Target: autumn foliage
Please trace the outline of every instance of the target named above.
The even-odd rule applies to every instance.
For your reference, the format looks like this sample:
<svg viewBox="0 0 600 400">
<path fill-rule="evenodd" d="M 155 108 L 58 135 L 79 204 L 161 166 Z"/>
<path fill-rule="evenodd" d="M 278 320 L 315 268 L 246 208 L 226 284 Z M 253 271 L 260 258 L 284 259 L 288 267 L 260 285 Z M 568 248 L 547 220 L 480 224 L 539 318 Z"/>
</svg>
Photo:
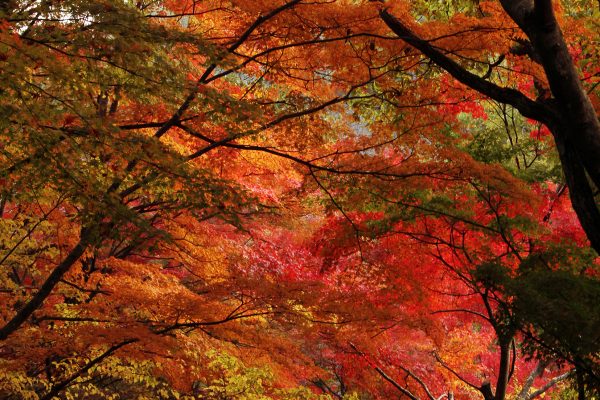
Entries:
<svg viewBox="0 0 600 400">
<path fill-rule="evenodd" d="M 207 0 L 96 0 L 32 1 L 0 0 L 0 399 L 428 399 L 530 400 L 538 397 L 598 399 L 600 383 L 600 273 L 596 237 L 598 207 L 597 164 L 582 147 L 593 146 L 593 118 L 580 126 L 591 142 L 569 136 L 569 112 L 562 113 L 562 98 L 534 30 L 521 25 L 504 1 Z M 546 4 L 562 30 L 585 107 L 599 110 L 598 5 L 589 1 L 535 1 L 536 13 Z"/>
</svg>

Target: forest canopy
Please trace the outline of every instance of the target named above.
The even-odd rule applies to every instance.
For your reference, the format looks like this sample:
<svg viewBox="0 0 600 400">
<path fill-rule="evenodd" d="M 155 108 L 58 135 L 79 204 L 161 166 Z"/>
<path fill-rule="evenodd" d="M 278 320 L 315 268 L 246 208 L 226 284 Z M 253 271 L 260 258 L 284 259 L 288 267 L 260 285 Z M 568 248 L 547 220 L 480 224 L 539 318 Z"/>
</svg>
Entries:
<svg viewBox="0 0 600 400">
<path fill-rule="evenodd" d="M 135 0 L 0 0 L 0 399 L 212 399 L 365 400 L 369 399 L 454 400 L 600 399 L 600 3 L 589 0 Z"/>
</svg>

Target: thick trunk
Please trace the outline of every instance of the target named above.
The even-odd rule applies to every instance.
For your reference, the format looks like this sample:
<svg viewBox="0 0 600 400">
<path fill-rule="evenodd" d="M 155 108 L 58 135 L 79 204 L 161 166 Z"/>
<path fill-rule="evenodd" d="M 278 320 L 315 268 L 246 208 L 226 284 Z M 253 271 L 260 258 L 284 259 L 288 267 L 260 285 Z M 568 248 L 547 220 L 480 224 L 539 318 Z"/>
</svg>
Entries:
<svg viewBox="0 0 600 400">
<path fill-rule="evenodd" d="M 463 84 L 499 102 L 516 108 L 523 116 L 534 119 L 547 125 L 554 135 L 573 205 L 582 226 L 593 248 L 600 254 L 600 214 L 594 195 L 594 189 L 590 184 L 586 176 L 590 177 L 596 189 L 600 188 L 600 123 L 590 100 L 582 86 L 562 35 L 553 13 L 551 0 L 501 0 L 502 5 L 508 14 L 530 38 L 534 51 L 542 63 L 547 76 L 554 99 L 550 102 L 534 101 L 514 89 L 500 87 L 470 72 L 436 48 L 427 41 L 418 37 L 400 21 L 385 10 L 381 10 L 381 18 L 396 35 L 415 48 Z"/>
<path fill-rule="evenodd" d="M 557 128 L 551 128 L 555 141 L 561 162 L 572 205 L 585 232 L 593 248 L 600 254 L 600 212 L 597 206 L 590 183 L 586 175 L 585 169 L 581 161 L 582 157 L 579 153 L 578 149 L 573 143 L 573 137 L 576 133 L 567 124 Z"/>
<path fill-rule="evenodd" d="M 482 385 L 479 389 L 484 398 L 484 400 L 493 400 L 495 399 L 494 394 L 491 387 L 491 383 L 487 381 L 482 384 Z"/>
<path fill-rule="evenodd" d="M 569 126 L 568 138 L 573 141 L 585 169 L 596 186 L 600 189 L 600 124 L 590 100 L 580 82 L 559 29 L 553 33 L 536 35 L 535 44 L 542 58 L 545 71 L 550 84 L 551 90 L 562 112 L 562 116 Z M 555 47 L 552 43 L 556 43 Z"/>
<path fill-rule="evenodd" d="M 496 391 L 494 396 L 494 400 L 504 400 L 506 393 L 508 382 L 509 373 L 510 367 L 510 346 L 511 340 L 507 340 L 503 338 L 500 338 L 500 364 L 498 372 L 498 377 L 496 385 Z"/>
<path fill-rule="evenodd" d="M 561 119 L 567 123 L 570 128 L 568 139 L 573 143 L 577 150 L 584 168 L 596 186 L 600 189 L 600 122 L 589 98 L 582 85 L 566 44 L 565 40 L 554 14 L 551 0 L 519 1 L 505 0 L 501 2 L 507 12 L 526 34 L 529 38 L 546 74 L 553 96 L 561 112 Z"/>
<path fill-rule="evenodd" d="M 576 369 L 577 384 L 578 396 L 578 400 L 585 400 L 585 391 L 584 374 L 582 370 L 578 367 Z"/>
</svg>

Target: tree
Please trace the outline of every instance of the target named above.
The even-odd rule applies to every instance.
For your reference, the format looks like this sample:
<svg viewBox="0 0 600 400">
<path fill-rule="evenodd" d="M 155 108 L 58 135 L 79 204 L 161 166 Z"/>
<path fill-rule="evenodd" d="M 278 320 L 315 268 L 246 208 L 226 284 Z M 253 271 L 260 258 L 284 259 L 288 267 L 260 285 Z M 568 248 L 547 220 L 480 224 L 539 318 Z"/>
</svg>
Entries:
<svg viewBox="0 0 600 400">
<path fill-rule="evenodd" d="M 505 398 L 508 392 L 525 398 L 552 388 L 570 372 L 554 363 L 576 354 L 595 367 L 593 337 L 581 352 L 574 352 L 572 331 L 553 342 L 536 330 L 542 323 L 531 307 L 544 296 L 545 276 L 526 268 L 546 266 L 584 275 L 584 288 L 595 288 L 597 267 L 560 187 L 553 184 L 555 161 L 540 124 L 513 116 L 507 107 L 482 102 L 448 80 L 441 86 L 439 70 L 387 32 L 376 2 L 328 1 L 68 1 L 2 2 L 0 33 L 1 188 L 0 207 L 1 395 L 10 398 L 153 396 L 159 398 L 227 396 L 313 398 L 319 393 L 336 398 L 385 397 L 400 394 L 431 398 L 451 390 L 458 395 Z M 547 355 L 539 366 L 524 359 L 516 344 L 531 344 L 525 334 L 562 352 Z M 478 338 L 462 350 L 458 341 L 470 335 Z M 503 142 L 496 137 L 498 124 L 511 139 Z M 452 24 L 438 25 L 449 32 L 449 45 L 454 35 Z M 486 23 L 501 21 L 496 15 L 481 19 Z M 570 312 L 562 302 L 552 312 Z M 549 255 L 568 251 L 568 258 L 553 258 Z M 551 332 L 559 319 L 543 327 Z M 572 304 L 588 304 L 587 296 Z M 542 258 L 541 265 L 524 261 Z"/>
<path fill-rule="evenodd" d="M 598 115 L 582 82 L 560 27 L 551 1 L 528 1 L 508 2 L 500 1 L 505 13 L 525 36 L 516 33 L 509 39 L 513 42 L 507 53 L 499 54 L 498 62 L 490 63 L 487 73 L 480 77 L 448 56 L 431 42 L 418 36 L 405 24 L 384 9 L 379 14 L 391 30 L 407 43 L 413 46 L 437 65 L 465 85 L 496 101 L 516 108 L 524 116 L 545 124 L 552 132 L 561 161 L 565 179 L 573 206 L 592 246 L 598 252 L 600 247 L 598 226 L 600 222 L 596 198 L 598 190 L 597 157 L 600 140 L 600 125 Z M 531 62 L 541 65 L 544 74 L 534 74 L 534 82 L 538 97 L 534 100 L 521 91 L 499 86 L 491 80 L 493 70 L 501 64 L 508 55 L 527 56 Z M 491 16 L 482 11 L 483 19 Z M 580 363 L 578 367 L 590 370 Z"/>
<path fill-rule="evenodd" d="M 544 76 L 534 76 L 538 97 L 534 100 L 518 90 L 499 86 L 489 80 L 492 70 L 502 62 L 507 54 L 499 54 L 499 62 L 491 64 L 488 72 L 483 77 L 475 74 L 446 55 L 428 41 L 417 36 L 404 24 L 385 9 L 381 10 L 381 17 L 394 33 L 421 52 L 463 84 L 498 102 L 514 107 L 525 116 L 545 124 L 553 134 L 562 165 L 573 206 L 592 246 L 600 253 L 600 216 L 595 194 L 600 186 L 600 168 L 597 155 L 600 150 L 600 121 L 575 66 L 555 14 L 552 1 L 500 1 L 505 12 L 527 37 L 519 37 L 516 32 L 512 38 L 514 44 L 509 51 L 516 56 L 525 55 L 533 62 L 543 66 Z"/>
</svg>

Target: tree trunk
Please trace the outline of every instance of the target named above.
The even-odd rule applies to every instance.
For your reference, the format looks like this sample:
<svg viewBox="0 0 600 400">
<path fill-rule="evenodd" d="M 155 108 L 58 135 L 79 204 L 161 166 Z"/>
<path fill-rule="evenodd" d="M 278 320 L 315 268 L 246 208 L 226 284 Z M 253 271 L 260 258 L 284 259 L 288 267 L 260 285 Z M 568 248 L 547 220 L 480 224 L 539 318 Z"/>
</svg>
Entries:
<svg viewBox="0 0 600 400">
<path fill-rule="evenodd" d="M 501 103 L 510 105 L 518 110 L 525 117 L 534 119 L 548 126 L 553 134 L 556 143 L 573 207 L 593 248 L 600 254 L 600 212 L 594 196 L 594 188 L 588 180 L 588 174 L 597 190 L 600 186 L 600 123 L 589 98 L 584 90 L 553 12 L 551 0 L 501 0 L 502 5 L 507 13 L 530 38 L 535 56 L 543 65 L 554 98 L 550 101 L 534 101 L 517 90 L 501 87 L 468 71 L 428 42 L 417 36 L 400 21 L 383 9 L 380 14 L 382 19 L 396 35 L 426 56 L 460 82 L 486 96 Z"/>
<path fill-rule="evenodd" d="M 578 367 L 576 367 L 577 386 L 578 394 L 578 400 L 585 400 L 585 392 L 584 375 L 583 371 Z"/>
<path fill-rule="evenodd" d="M 531 41 L 533 48 L 540 60 L 545 72 L 554 98 L 561 112 L 561 117 L 569 128 L 566 138 L 573 142 L 579 154 L 582 164 L 597 188 L 600 188 L 600 122 L 591 102 L 581 83 L 561 30 L 554 13 L 551 0 L 518 1 L 512 0 L 502 0 L 502 5 L 507 13 L 527 35 Z"/>
<path fill-rule="evenodd" d="M 498 377 L 496 387 L 496 391 L 494 397 L 495 400 L 504 400 L 507 391 L 508 379 L 510 371 L 510 345 L 512 338 L 508 340 L 502 337 L 499 338 L 500 344 L 499 343 L 500 353 L 500 363 L 498 373 Z"/>
<path fill-rule="evenodd" d="M 593 248 L 600 254 L 600 212 L 598 208 L 594 197 L 593 190 L 587 177 L 585 168 L 581 161 L 582 157 L 573 142 L 574 131 L 567 124 L 562 127 L 550 128 L 553 134 L 562 166 L 572 205 L 585 232 Z"/>
</svg>

